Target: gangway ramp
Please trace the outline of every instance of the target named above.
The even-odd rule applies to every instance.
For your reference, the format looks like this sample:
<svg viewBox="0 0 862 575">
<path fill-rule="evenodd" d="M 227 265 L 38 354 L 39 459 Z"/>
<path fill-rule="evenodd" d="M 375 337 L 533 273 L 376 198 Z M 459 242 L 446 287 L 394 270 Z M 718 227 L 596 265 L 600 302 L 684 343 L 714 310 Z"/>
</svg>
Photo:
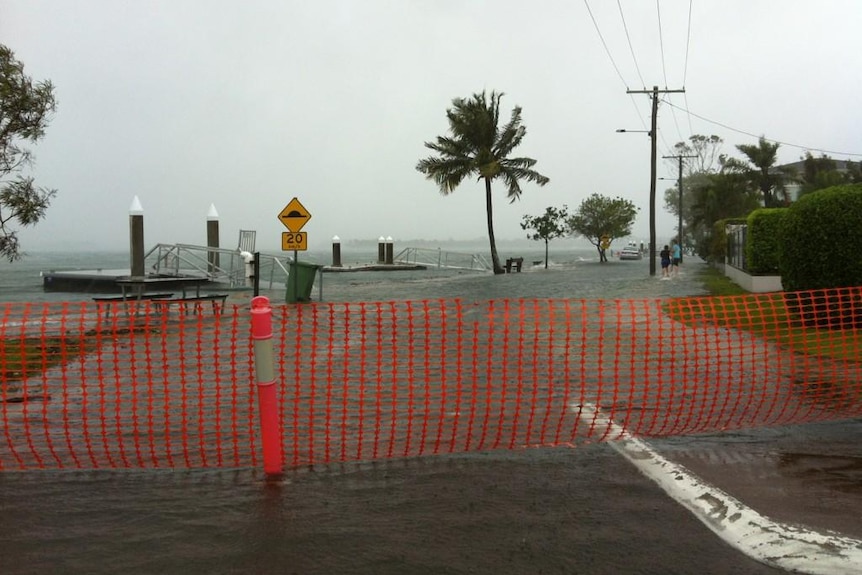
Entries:
<svg viewBox="0 0 862 575">
<path fill-rule="evenodd" d="M 186 244 L 159 244 L 153 247 L 145 256 L 145 261 L 151 272 L 158 275 L 173 276 L 187 275 L 208 277 L 212 282 L 223 284 L 231 289 L 249 286 L 249 271 L 244 253 L 239 250 L 233 250 Z M 262 253 L 258 253 L 259 263 L 259 274 L 261 285 L 268 283 L 270 288 L 275 284 L 285 285 L 287 281 L 288 271 L 286 266 L 289 257 Z"/>
<path fill-rule="evenodd" d="M 393 258 L 396 263 L 402 264 L 425 265 L 431 267 L 480 271 L 493 271 L 493 267 L 483 255 L 463 252 L 448 251 L 442 249 L 406 247 Z"/>
</svg>

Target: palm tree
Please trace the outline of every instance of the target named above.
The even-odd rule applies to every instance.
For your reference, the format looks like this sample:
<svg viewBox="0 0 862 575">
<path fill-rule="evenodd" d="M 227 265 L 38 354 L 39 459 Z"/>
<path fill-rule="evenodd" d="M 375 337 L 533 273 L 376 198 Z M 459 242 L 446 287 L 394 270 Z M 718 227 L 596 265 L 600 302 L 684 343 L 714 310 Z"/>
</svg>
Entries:
<svg viewBox="0 0 862 575">
<path fill-rule="evenodd" d="M 425 146 L 439 154 L 420 160 L 415 168 L 438 185 L 443 195 L 449 195 L 467 176 L 475 176 L 485 183 L 487 222 L 493 268 L 496 275 L 506 272 L 500 263 L 496 247 L 493 227 L 491 181 L 500 177 L 507 186 L 507 196 L 511 203 L 518 199 L 521 193 L 520 180 L 526 180 L 544 186 L 550 179 L 532 169 L 537 160 L 529 158 L 508 158 L 509 154 L 520 144 L 527 130 L 521 123 L 521 108 L 517 105 L 512 111 L 510 120 L 503 128 L 498 128 L 500 101 L 504 93 L 491 92 L 489 99 L 483 91 L 468 99 L 460 98 L 453 99 L 453 107 L 446 110 L 451 136 L 438 136 L 435 142 L 425 142 Z"/>
<path fill-rule="evenodd" d="M 706 174 L 691 188 L 690 219 L 687 228 L 695 243 L 699 256 L 708 257 L 711 250 L 710 246 L 714 225 L 717 221 L 730 218 L 743 218 L 760 206 L 759 194 L 751 188 L 750 181 L 747 175 L 731 169 L 712 174 Z M 724 167 L 727 162 L 722 162 Z"/>
<path fill-rule="evenodd" d="M 745 217 L 752 211 L 759 207 L 759 200 L 754 191 L 750 189 L 747 179 L 744 175 L 732 171 L 711 174 L 698 186 L 694 188 L 691 209 L 692 215 L 691 219 L 692 227 L 702 227 L 710 231 L 715 222 L 724 219 Z"/>
<path fill-rule="evenodd" d="M 726 160 L 725 167 L 746 174 L 752 184 L 761 194 L 764 206 L 768 208 L 786 205 L 789 200 L 785 184 L 793 180 L 793 175 L 790 171 L 775 166 L 779 143 L 770 143 L 761 135 L 757 145 L 737 145 L 737 149 L 746 156 L 747 162 L 731 158 Z"/>
</svg>

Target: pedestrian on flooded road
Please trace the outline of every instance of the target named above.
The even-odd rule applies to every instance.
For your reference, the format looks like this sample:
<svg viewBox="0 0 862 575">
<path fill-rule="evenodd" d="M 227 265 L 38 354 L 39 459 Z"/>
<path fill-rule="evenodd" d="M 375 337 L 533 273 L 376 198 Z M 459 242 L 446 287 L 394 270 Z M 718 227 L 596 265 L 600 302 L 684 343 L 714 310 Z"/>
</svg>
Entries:
<svg viewBox="0 0 862 575">
<path fill-rule="evenodd" d="M 670 272 L 669 268 L 671 263 L 671 259 L 670 252 L 668 245 L 664 245 L 663 249 L 660 251 L 660 255 L 662 272 L 662 279 L 670 279 Z"/>
</svg>

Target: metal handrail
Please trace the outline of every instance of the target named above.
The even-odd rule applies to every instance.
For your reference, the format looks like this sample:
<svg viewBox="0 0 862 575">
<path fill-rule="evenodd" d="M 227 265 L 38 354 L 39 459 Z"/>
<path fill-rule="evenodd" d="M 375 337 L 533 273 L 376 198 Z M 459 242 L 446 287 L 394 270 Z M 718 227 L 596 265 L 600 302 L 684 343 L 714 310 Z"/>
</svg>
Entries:
<svg viewBox="0 0 862 575">
<path fill-rule="evenodd" d="M 226 284 L 233 289 L 249 286 L 249 276 L 243 252 L 237 249 L 233 250 L 186 244 L 157 244 L 145 254 L 145 262 L 150 263 L 149 270 L 158 275 L 189 275 L 208 278 L 214 282 Z M 485 257 L 479 254 L 445 251 L 441 249 L 417 248 L 403 248 L 393 259 L 400 264 L 425 265 L 431 267 L 466 270 L 485 272 L 494 270 Z M 286 263 L 291 260 L 290 256 L 262 253 L 258 253 L 258 285 L 271 290 L 277 284 L 286 285 L 290 274 Z"/>
<path fill-rule="evenodd" d="M 161 275 L 190 275 L 208 277 L 213 281 L 227 284 L 231 287 L 242 287 L 246 285 L 248 276 L 245 259 L 239 250 L 234 250 L 186 244 L 157 244 L 145 254 L 145 261 L 151 262 L 150 269 L 155 273 Z M 280 260 L 284 257 L 272 254 L 259 253 L 258 273 L 261 279 L 268 277 L 269 290 L 278 282 L 286 284 L 289 273 L 287 268 Z"/>
<path fill-rule="evenodd" d="M 493 271 L 493 267 L 489 263 L 485 257 L 480 254 L 446 251 L 439 248 L 435 249 L 427 248 L 414 248 L 408 247 L 401 250 L 393 259 L 396 263 L 426 265 L 439 268 L 459 269 L 477 271 Z"/>
</svg>

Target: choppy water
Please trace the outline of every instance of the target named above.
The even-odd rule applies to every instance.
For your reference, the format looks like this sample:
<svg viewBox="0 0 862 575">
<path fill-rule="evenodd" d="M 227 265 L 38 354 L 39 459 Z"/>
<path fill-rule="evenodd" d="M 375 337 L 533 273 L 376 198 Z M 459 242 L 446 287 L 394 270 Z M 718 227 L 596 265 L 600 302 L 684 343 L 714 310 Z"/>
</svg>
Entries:
<svg viewBox="0 0 862 575">
<path fill-rule="evenodd" d="M 99 251 L 91 252 L 40 252 L 28 253 L 20 260 L 11 263 L 6 260 L 0 260 L 0 302 L 23 301 L 41 302 L 46 301 L 74 301 L 90 298 L 81 294 L 67 294 L 43 292 L 42 272 L 68 270 L 129 269 L 129 252 Z"/>
<path fill-rule="evenodd" d="M 284 484 L 266 485 L 259 470 L 0 473 L 0 573 L 497 573 L 776 573 L 725 546 L 607 448 L 601 445 L 580 448 L 475 454 L 290 471 Z M 589 251 L 574 250 L 553 255 L 549 267 L 529 265 L 543 253 L 518 253 L 528 260 L 523 272 L 503 276 L 442 270 L 324 274 L 324 301 L 460 298 L 639 298 L 700 293 L 693 261 L 682 278 L 667 282 L 648 275 L 648 261 L 599 264 Z M 0 301 L 48 301 L 89 297 L 84 294 L 43 293 L 39 272 L 52 269 L 114 269 L 128 265 L 126 253 L 54 254 L 34 254 L 23 262 L 0 264 Z"/>
<path fill-rule="evenodd" d="M 550 250 L 548 268 L 544 268 L 544 247 L 501 251 L 500 258 L 525 257 L 523 272 L 498 276 L 484 272 L 432 268 L 412 271 L 325 273 L 321 282 L 316 282 L 312 296 L 327 301 L 378 301 L 412 299 L 460 298 L 464 300 L 514 298 L 644 298 L 691 294 L 693 290 L 699 291 L 699 285 L 691 282 L 661 282 L 649 275 L 649 260 L 631 261 L 612 260 L 606 264 L 599 264 L 595 249 L 566 247 Z M 35 252 L 16 262 L 0 261 L 0 302 L 24 301 L 39 302 L 62 301 L 89 301 L 91 294 L 46 292 L 42 289 L 42 273 L 48 271 L 79 270 L 129 270 L 129 252 Z M 342 260 L 346 265 L 373 263 L 377 258 L 376 250 L 351 250 L 342 248 Z M 300 254 L 300 260 L 326 265 L 332 262 L 330 254 L 319 252 L 309 252 Z M 285 295 L 278 290 L 270 290 L 274 303 Z M 703 263 L 691 262 L 693 268 Z"/>
</svg>

